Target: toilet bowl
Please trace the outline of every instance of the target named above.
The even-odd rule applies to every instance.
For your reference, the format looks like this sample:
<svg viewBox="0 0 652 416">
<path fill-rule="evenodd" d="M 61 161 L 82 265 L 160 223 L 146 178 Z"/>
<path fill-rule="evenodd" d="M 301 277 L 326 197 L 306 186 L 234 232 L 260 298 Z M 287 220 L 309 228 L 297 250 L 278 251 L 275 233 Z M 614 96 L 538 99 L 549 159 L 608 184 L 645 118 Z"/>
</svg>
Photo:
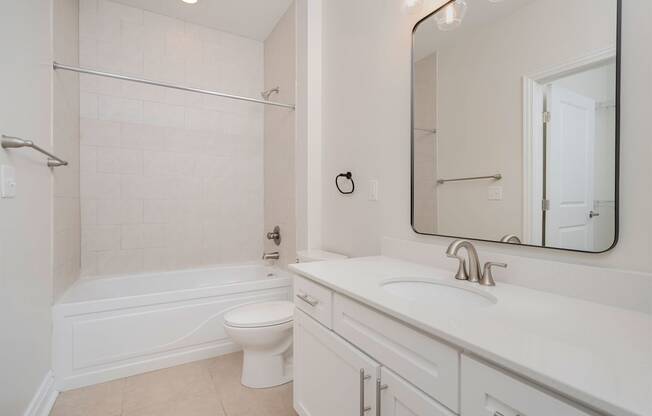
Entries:
<svg viewBox="0 0 652 416">
<path fill-rule="evenodd" d="M 294 307 L 293 303 L 285 301 L 274 301 L 241 306 L 226 313 L 224 317 L 224 329 L 233 341 L 241 346 L 243 350 L 243 365 L 241 381 L 243 385 L 253 388 L 269 388 L 287 383 L 293 380 L 292 359 L 293 320 Z"/>
</svg>

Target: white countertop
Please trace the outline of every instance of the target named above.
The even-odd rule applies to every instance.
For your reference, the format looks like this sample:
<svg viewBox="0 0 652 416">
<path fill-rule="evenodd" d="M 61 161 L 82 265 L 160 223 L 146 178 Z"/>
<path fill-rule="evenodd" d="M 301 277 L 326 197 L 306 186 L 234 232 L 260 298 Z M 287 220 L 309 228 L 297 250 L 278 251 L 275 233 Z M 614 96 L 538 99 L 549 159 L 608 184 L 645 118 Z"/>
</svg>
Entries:
<svg viewBox="0 0 652 416">
<path fill-rule="evenodd" d="M 466 310 L 445 308 L 435 304 L 417 303 L 386 292 L 380 285 L 386 280 L 396 278 L 424 277 L 456 282 L 450 271 L 423 266 L 386 257 L 369 257 L 347 260 L 297 264 L 289 267 L 297 273 L 368 305 L 450 343 L 596 409 L 613 415 L 634 416 L 652 416 L 652 316 L 645 314 L 556 295 L 498 282 L 496 287 L 488 288 L 466 282 L 461 284 L 490 292 L 499 300 L 494 305 Z"/>
</svg>

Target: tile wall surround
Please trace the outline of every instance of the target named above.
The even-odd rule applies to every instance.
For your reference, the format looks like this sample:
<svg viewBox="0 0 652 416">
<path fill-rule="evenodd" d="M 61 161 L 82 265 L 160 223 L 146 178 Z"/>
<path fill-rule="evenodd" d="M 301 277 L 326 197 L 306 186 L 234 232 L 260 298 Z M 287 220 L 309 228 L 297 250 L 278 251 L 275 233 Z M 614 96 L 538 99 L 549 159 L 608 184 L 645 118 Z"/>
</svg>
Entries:
<svg viewBox="0 0 652 416">
<path fill-rule="evenodd" d="M 259 105 L 92 76 L 82 75 L 80 79 L 82 275 L 102 275 L 198 267 L 214 264 L 257 260 L 262 252 L 263 212 L 263 108 Z M 255 97 L 263 90 L 264 55 L 262 43 L 105 0 L 80 0 L 80 65 L 153 79 Z"/>
</svg>

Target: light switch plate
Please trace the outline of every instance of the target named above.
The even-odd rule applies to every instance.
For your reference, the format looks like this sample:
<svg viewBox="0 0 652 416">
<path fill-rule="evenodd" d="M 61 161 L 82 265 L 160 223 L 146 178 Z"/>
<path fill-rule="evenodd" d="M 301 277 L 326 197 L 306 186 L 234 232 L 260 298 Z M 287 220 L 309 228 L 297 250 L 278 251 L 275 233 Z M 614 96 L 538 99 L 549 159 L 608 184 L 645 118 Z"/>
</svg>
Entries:
<svg viewBox="0 0 652 416">
<path fill-rule="evenodd" d="M 379 184 L 378 180 L 370 180 L 369 183 L 369 201 L 378 201 L 378 190 Z"/>
<path fill-rule="evenodd" d="M 503 188 L 500 186 L 492 186 L 488 187 L 488 200 L 490 200 L 499 201 L 503 199 Z"/>
<path fill-rule="evenodd" d="M 5 165 L 0 165 L 0 198 L 14 198 L 16 195 L 16 189 L 17 185 L 15 175 L 15 169 L 13 166 Z"/>
</svg>

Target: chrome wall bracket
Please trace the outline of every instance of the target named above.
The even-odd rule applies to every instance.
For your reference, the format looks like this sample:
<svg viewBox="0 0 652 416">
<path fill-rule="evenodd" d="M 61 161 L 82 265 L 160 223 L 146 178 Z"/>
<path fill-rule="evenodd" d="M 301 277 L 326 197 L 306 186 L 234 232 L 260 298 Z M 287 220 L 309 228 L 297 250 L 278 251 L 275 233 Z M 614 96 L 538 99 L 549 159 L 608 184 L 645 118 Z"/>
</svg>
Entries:
<svg viewBox="0 0 652 416">
<path fill-rule="evenodd" d="M 67 166 L 68 162 L 54 155 L 43 149 L 29 140 L 25 140 L 17 137 L 9 136 L 2 134 L 0 144 L 2 148 L 6 149 L 19 148 L 26 147 L 31 148 L 47 156 L 48 156 L 47 165 L 52 168 L 57 167 L 63 166 Z"/>
</svg>

